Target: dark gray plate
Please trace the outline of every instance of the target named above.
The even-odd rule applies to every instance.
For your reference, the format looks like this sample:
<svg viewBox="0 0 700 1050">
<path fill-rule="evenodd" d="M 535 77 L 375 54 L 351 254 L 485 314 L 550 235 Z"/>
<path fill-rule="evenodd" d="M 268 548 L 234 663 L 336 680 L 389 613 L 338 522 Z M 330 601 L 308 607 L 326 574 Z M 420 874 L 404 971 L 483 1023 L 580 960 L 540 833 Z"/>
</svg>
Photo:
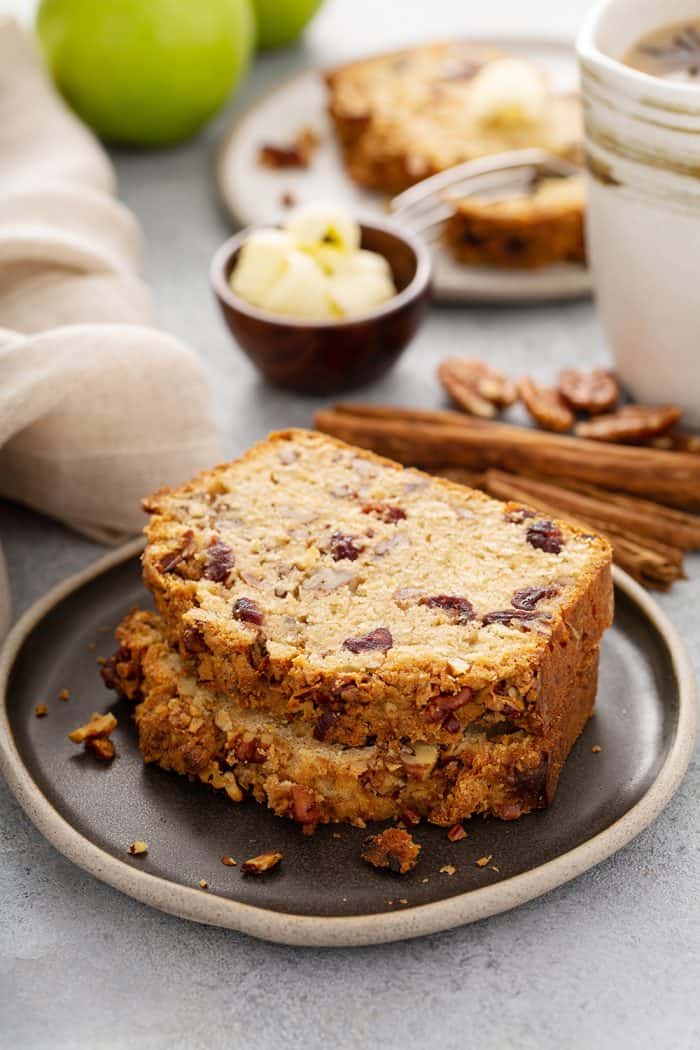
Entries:
<svg viewBox="0 0 700 1050">
<path fill-rule="evenodd" d="M 201 785 L 141 764 L 129 704 L 115 701 L 101 683 L 96 657 L 110 654 L 114 627 L 134 603 L 147 604 L 133 545 L 125 555 L 110 555 L 102 572 L 63 588 L 15 629 L 5 649 L 7 739 L 0 741 L 4 771 L 26 810 L 58 848 L 108 882 L 167 911 L 248 931 L 271 939 L 303 943 L 363 943 L 392 939 L 458 924 L 520 903 L 575 875 L 625 843 L 655 816 L 674 791 L 687 764 L 694 728 L 692 677 L 679 641 L 648 597 L 636 585 L 618 573 L 616 620 L 603 642 L 597 711 L 569 758 L 552 808 L 509 823 L 479 817 L 469 822 L 467 839 L 450 844 L 443 829 L 422 825 L 414 835 L 424 848 L 416 869 L 403 879 L 372 870 L 360 860 L 361 829 L 323 827 L 311 838 L 252 801 L 237 806 Z M 110 708 L 120 720 L 114 736 L 119 756 L 108 768 L 70 743 L 65 734 L 95 711 Z M 285 854 L 280 869 L 261 878 L 247 878 L 219 862 L 224 852 L 241 860 L 274 847 Z M 125 847 L 136 838 L 150 843 L 147 857 L 128 858 Z M 35 718 L 34 707 L 44 701 L 50 706 L 47 718 Z M 477 868 L 475 860 L 491 854 L 493 867 Z M 71 691 L 68 703 L 56 699 L 64 687 Z M 444 864 L 456 867 L 454 875 L 439 872 Z M 208 880 L 208 892 L 197 887 L 201 878 Z"/>
</svg>

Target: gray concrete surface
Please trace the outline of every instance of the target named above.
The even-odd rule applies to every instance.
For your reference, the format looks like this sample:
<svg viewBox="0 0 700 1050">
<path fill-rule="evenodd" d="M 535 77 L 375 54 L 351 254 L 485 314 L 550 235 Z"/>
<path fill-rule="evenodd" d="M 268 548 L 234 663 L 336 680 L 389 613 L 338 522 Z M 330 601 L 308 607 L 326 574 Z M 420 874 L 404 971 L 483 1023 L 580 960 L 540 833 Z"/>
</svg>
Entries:
<svg viewBox="0 0 700 1050">
<path fill-rule="evenodd" d="M 536 902 L 478 925 L 404 944 L 359 950 L 295 950 L 266 945 L 226 931 L 201 927 L 149 910 L 77 870 L 44 841 L 0 783 L 0 1047 L 31 1048 L 254 1048 L 477 1047 L 481 1050 L 687 1050 L 700 1044 L 698 875 L 700 778 L 696 761 L 675 799 L 653 827 L 603 865 Z M 333 0 L 318 18 L 303 47 L 262 59 L 229 112 L 195 141 L 167 154 L 115 154 L 122 196 L 143 222 L 147 240 L 147 275 L 157 292 L 162 324 L 197 347 L 208 363 L 231 453 L 274 426 L 309 422 L 315 402 L 287 397 L 266 388 L 231 345 L 213 306 L 207 284 L 208 257 L 230 228 L 218 207 L 210 171 L 217 137 L 229 118 L 290 71 L 401 41 L 475 31 L 573 32 L 588 3 L 502 0 L 483 5 L 437 0 L 430 4 L 393 0 Z M 434 309 L 420 336 L 392 375 L 367 393 L 371 398 L 407 404 L 439 404 L 433 366 L 446 352 L 467 351 L 488 356 L 494 363 L 547 376 L 564 363 L 605 361 L 604 344 L 590 302 L 533 309 Z M 98 546 L 16 505 L 0 506 L 0 535 L 8 560 L 17 614 L 56 582 L 100 554 Z M 689 560 L 689 579 L 659 601 L 681 630 L 700 668 L 700 558 Z"/>
</svg>

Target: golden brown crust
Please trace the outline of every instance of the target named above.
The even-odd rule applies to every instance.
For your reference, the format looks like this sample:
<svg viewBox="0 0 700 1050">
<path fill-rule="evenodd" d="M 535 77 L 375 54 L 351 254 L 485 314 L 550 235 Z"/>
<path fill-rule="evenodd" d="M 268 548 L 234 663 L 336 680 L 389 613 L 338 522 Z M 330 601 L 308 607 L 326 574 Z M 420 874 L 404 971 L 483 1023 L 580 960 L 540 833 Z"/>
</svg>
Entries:
<svg viewBox="0 0 700 1050">
<path fill-rule="evenodd" d="M 574 176 L 566 179 L 547 180 L 529 194 L 512 199 L 492 202 L 474 196 L 452 201 L 453 213 L 446 222 L 444 232 L 445 240 L 453 255 L 459 262 L 470 265 L 520 269 L 537 268 L 557 262 L 585 262 L 584 226 L 585 194 L 582 176 Z"/>
<path fill-rule="evenodd" d="M 566 694 L 551 700 L 549 715 L 553 728 L 547 736 L 534 737 L 505 723 L 488 731 L 475 725 L 447 745 L 398 742 L 353 749 L 318 742 L 272 716 L 246 708 L 234 698 L 216 694 L 197 684 L 189 669 L 165 641 L 160 622 L 153 613 L 135 612 L 128 616 L 118 630 L 122 654 L 128 651 L 129 659 L 117 661 L 113 687 L 121 688 L 118 669 L 139 664 L 142 701 L 135 710 L 143 761 L 196 778 L 226 792 L 231 801 L 241 801 L 245 790 L 279 814 L 294 819 L 310 832 L 319 822 L 348 821 L 355 824 L 401 817 L 407 810 L 448 827 L 476 813 L 489 813 L 511 820 L 551 800 L 563 761 L 592 710 L 596 689 L 597 648 L 565 679 Z M 123 681 L 129 691 L 132 674 Z"/>
<path fill-rule="evenodd" d="M 179 490 L 165 490 L 148 501 L 154 517 L 147 531 L 150 541 L 144 556 L 144 578 L 163 616 L 168 637 L 196 667 L 199 679 L 219 692 L 238 695 L 240 702 L 305 724 L 321 740 L 359 746 L 372 736 L 381 741 L 401 736 L 450 743 L 459 729 L 476 721 L 508 720 L 534 733 L 550 731 L 552 700 L 541 683 L 555 678 L 560 684 L 597 644 L 612 618 L 612 592 L 609 547 L 605 542 L 561 523 L 564 549 L 560 554 L 543 553 L 525 541 L 533 522 L 502 504 L 442 479 L 403 470 L 390 461 L 309 432 L 291 431 L 276 433 L 234 463 L 206 472 Z M 415 487 L 422 496 L 405 495 L 407 520 L 390 524 L 330 501 L 344 529 L 343 513 L 391 536 L 408 535 L 415 498 L 417 518 L 426 507 L 438 517 L 449 508 L 464 543 L 464 559 L 454 561 L 454 573 L 465 574 L 468 561 L 479 557 L 470 537 L 471 521 L 487 523 L 485 559 L 497 529 L 511 547 L 493 561 L 488 588 L 496 587 L 493 577 L 507 575 L 509 561 L 524 568 L 514 570 L 512 587 L 553 584 L 531 613 L 507 612 L 513 591 L 500 593 L 496 626 L 486 627 L 487 615 L 456 627 L 444 596 L 409 598 L 404 610 L 390 596 L 413 573 L 416 556 L 431 564 L 427 544 L 387 569 L 385 558 L 371 562 L 370 572 L 385 575 L 386 600 L 379 597 L 369 623 L 353 632 L 350 642 L 369 638 L 378 623 L 391 628 L 397 641 L 405 618 L 410 624 L 409 645 L 349 656 L 346 645 L 334 649 L 323 632 L 343 631 L 356 606 L 363 617 L 369 600 L 365 593 L 343 598 L 338 628 L 323 620 L 317 632 L 327 650 L 321 658 L 306 641 L 281 649 L 267 623 L 238 626 L 230 613 L 247 587 L 233 576 L 249 579 L 256 566 L 236 564 L 223 583 L 197 578 L 198 559 L 210 556 L 214 534 L 201 528 L 202 514 L 217 516 L 217 501 L 250 466 L 254 474 L 278 448 L 314 462 L 322 454 L 349 458 L 355 469 L 385 471 L 377 483 Z M 315 565 L 346 565 L 329 558 L 316 521 L 305 534 L 301 556 L 318 555 Z M 302 590 L 302 597 L 281 608 L 286 613 L 300 608 L 313 617 L 315 597 Z M 254 593 L 261 613 L 277 601 L 264 587 Z M 415 646 L 416 632 L 434 631 L 425 647 Z M 162 571 L 181 551 L 188 551 L 173 571 Z M 283 470 L 280 466 L 280 488 L 291 502 L 293 480 L 282 490 Z M 127 673 L 130 689 L 138 688 L 137 675 Z M 214 600 L 221 612 L 210 613 L 206 605 Z M 469 600 L 486 602 L 469 592 Z"/>
</svg>

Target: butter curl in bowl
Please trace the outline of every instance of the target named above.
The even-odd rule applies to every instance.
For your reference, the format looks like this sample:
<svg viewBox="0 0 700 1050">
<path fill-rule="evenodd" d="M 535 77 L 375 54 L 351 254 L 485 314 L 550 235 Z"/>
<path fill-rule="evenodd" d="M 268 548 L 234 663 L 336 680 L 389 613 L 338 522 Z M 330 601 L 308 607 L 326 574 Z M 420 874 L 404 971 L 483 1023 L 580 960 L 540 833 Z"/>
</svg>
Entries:
<svg viewBox="0 0 700 1050">
<path fill-rule="evenodd" d="M 320 394 L 335 393 L 372 382 L 391 367 L 417 330 L 427 306 L 430 276 L 429 252 L 421 241 L 384 218 L 355 219 L 341 208 L 320 204 L 293 210 L 283 227 L 252 227 L 227 240 L 215 254 L 211 268 L 211 282 L 222 312 L 236 342 L 270 382 L 295 391 Z"/>
</svg>

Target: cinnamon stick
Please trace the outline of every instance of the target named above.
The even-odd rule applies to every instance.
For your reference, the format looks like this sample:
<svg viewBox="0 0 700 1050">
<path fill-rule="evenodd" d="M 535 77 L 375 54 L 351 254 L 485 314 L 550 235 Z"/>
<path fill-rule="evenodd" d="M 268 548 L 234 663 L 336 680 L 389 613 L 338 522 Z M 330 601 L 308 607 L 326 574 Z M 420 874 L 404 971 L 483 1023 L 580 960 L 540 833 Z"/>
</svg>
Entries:
<svg viewBox="0 0 700 1050">
<path fill-rule="evenodd" d="M 700 464 L 695 454 L 632 446 L 614 445 L 469 417 L 455 413 L 400 410 L 378 406 L 339 405 L 334 409 L 320 411 L 315 418 L 317 428 L 344 440 L 411 465 L 434 469 L 447 463 L 474 471 L 498 468 L 517 474 L 534 474 L 568 478 L 652 499 L 685 510 L 700 511 Z"/>
</svg>

